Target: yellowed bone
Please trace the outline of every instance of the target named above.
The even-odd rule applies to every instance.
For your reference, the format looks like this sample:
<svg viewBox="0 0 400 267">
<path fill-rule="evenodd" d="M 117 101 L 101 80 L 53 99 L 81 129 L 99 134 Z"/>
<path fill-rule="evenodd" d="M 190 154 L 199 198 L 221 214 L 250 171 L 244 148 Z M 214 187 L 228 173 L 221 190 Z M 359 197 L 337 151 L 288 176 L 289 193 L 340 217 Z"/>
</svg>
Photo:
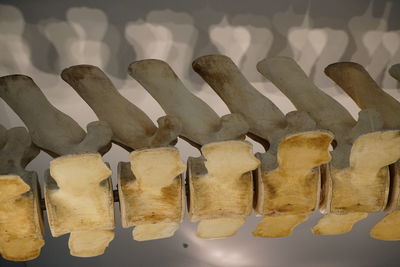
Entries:
<svg viewBox="0 0 400 267">
<path fill-rule="evenodd" d="M 319 199 L 320 177 L 319 166 L 330 161 L 329 145 L 333 139 L 332 135 L 325 131 L 309 131 L 288 136 L 279 144 L 278 151 L 278 159 L 279 167 L 272 171 L 264 170 L 259 180 L 259 194 L 256 209 L 257 213 L 262 215 L 281 214 L 304 214 L 312 212 L 316 209 Z"/>
<path fill-rule="evenodd" d="M 400 156 L 400 131 L 392 131 L 383 131 L 375 132 L 363 135 L 356 139 L 353 144 L 350 156 L 350 167 L 343 169 L 337 169 L 331 165 L 328 166 L 326 174 L 326 187 L 330 187 L 331 193 L 329 199 L 325 200 L 323 210 L 332 213 L 322 218 L 314 228 L 313 232 L 320 234 L 340 234 L 351 230 L 354 224 L 363 218 L 361 213 L 384 211 L 387 204 L 390 181 L 388 165 L 395 162 Z"/>
<path fill-rule="evenodd" d="M 132 232 L 133 239 L 137 241 L 145 241 L 158 239 L 167 238 L 173 236 L 176 231 L 179 227 L 181 223 L 173 222 L 159 222 L 161 223 L 147 224 L 142 224 L 135 226 L 134 230 Z"/>
<path fill-rule="evenodd" d="M 132 152 L 130 156 L 131 163 L 119 163 L 119 193 L 120 199 L 122 224 L 124 228 L 136 226 L 133 232 L 133 239 L 139 241 L 150 240 L 171 237 L 178 228 L 183 216 L 184 198 L 184 193 L 181 173 L 185 170 L 185 166 L 180 157 L 179 152 L 176 148 L 168 147 L 146 149 Z"/>
<path fill-rule="evenodd" d="M 95 251 L 104 251 L 108 244 L 102 243 L 105 247 L 99 248 L 100 244 L 95 245 L 97 239 L 103 240 L 104 233 L 98 230 L 112 230 L 114 227 L 114 212 L 112 187 L 110 175 L 111 171 L 104 163 L 100 154 L 94 153 L 88 154 L 75 154 L 57 158 L 50 162 L 50 175 L 46 182 L 45 193 L 46 205 L 49 223 L 52 234 L 55 237 L 71 232 L 70 240 L 70 244 L 76 244 L 71 251 L 71 254 L 83 257 L 91 257 Z M 93 244 L 88 241 L 88 232 L 89 230 L 91 236 L 99 235 L 93 239 Z M 83 244 L 87 244 L 86 248 Z"/>
<path fill-rule="evenodd" d="M 387 215 L 380 221 L 374 226 L 370 233 L 371 237 L 375 238 L 376 239 L 388 241 L 395 241 L 400 240 L 400 210 L 395 210 Z"/>
<path fill-rule="evenodd" d="M 42 232 L 42 221 L 39 200 L 40 198 L 37 187 L 37 180 L 36 176 L 28 177 L 32 184 L 31 187 L 24 182 L 22 178 L 16 175 L 0 175 L 0 253 L 4 259 L 15 261 L 24 261 L 31 260 L 39 256 L 42 247 L 44 243 Z"/>
<path fill-rule="evenodd" d="M 290 235 L 295 227 L 308 219 L 308 215 L 302 214 L 293 215 L 287 214 L 289 215 L 266 216 L 260 221 L 255 230 L 252 234 L 257 237 L 285 237 Z"/>
<path fill-rule="evenodd" d="M 315 234 L 324 235 L 337 235 L 346 233 L 351 231 L 354 225 L 359 221 L 367 217 L 369 213 L 359 212 L 351 212 L 353 213 L 343 214 L 343 215 L 331 213 L 326 215 L 322 218 L 320 220 L 317 225 L 312 228 L 312 232 Z"/>
<path fill-rule="evenodd" d="M 93 257 L 98 256 L 104 254 L 105 249 L 107 248 L 109 244 L 114 238 L 114 232 L 111 230 L 94 230 L 90 231 L 85 231 L 71 232 L 68 244 L 70 251 L 72 256 L 83 257 Z"/>
<path fill-rule="evenodd" d="M 192 221 L 200 221 L 207 220 L 198 224 L 197 235 L 203 238 L 218 238 L 227 237 L 233 235 L 243 223 L 252 210 L 253 190 L 253 186 L 252 175 L 250 171 L 256 168 L 260 162 L 252 153 L 252 144 L 242 141 L 223 141 L 204 145 L 201 149 L 204 158 L 189 159 L 189 180 L 190 200 L 189 215 Z M 225 220 L 211 221 L 216 219 L 223 219 Z M 212 229 L 215 227 L 219 229 Z"/>
<path fill-rule="evenodd" d="M 244 217 L 237 218 L 227 218 L 207 219 L 201 220 L 198 225 L 197 232 L 198 237 L 210 239 L 213 238 L 229 237 L 235 235 L 239 229 L 246 221 Z"/>
<path fill-rule="evenodd" d="M 389 241 L 393 241 L 400 240 L 400 192 L 400 163 L 398 160 L 392 167 L 391 171 L 392 177 L 391 190 L 389 202 L 386 209 L 389 213 L 373 227 L 370 233 L 370 236 L 376 239 Z"/>
<path fill-rule="evenodd" d="M 271 171 L 267 170 L 258 170 L 258 185 L 257 204 L 255 208 L 256 212 L 260 215 L 266 216 L 259 224 L 253 234 L 260 237 L 281 237 L 291 234 L 293 228 L 308 218 L 307 214 L 313 212 L 318 206 L 320 191 L 320 172 L 318 166 L 330 161 L 329 146 L 334 137 L 328 132 L 324 131 L 310 131 L 289 135 L 279 143 L 277 156 L 279 165 L 277 169 Z"/>
</svg>

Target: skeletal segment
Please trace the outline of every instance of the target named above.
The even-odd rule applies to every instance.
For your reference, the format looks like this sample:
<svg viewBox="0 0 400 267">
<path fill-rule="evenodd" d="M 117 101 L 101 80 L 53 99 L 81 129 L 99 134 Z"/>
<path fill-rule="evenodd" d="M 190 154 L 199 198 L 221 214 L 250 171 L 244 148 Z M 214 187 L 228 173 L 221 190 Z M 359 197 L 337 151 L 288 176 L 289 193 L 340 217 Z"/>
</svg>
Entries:
<svg viewBox="0 0 400 267">
<path fill-rule="evenodd" d="M 41 226 L 42 226 L 40 206 L 38 200 L 40 197 L 37 188 L 37 177 L 31 174 L 30 180 L 33 184 L 29 185 L 19 176 L 15 175 L 0 175 L 0 253 L 5 259 L 15 261 L 26 261 L 31 260 L 39 256 L 42 247 L 44 243 Z"/>
<path fill-rule="evenodd" d="M 294 227 L 308 218 L 307 214 L 313 212 L 318 206 L 320 191 L 320 175 L 319 166 L 330 161 L 330 155 L 328 149 L 333 137 L 329 132 L 319 131 L 311 131 L 291 135 L 285 138 L 278 146 L 278 162 L 279 166 L 274 170 L 260 170 L 258 174 L 258 189 L 256 212 L 264 217 L 252 234 L 261 237 L 281 237 L 290 235 Z"/>
<path fill-rule="evenodd" d="M 327 169 L 326 177 L 328 185 L 331 189 L 331 197 L 327 201 L 324 209 L 337 215 L 322 219 L 314 228 L 313 232 L 320 234 L 328 234 L 343 233 L 349 231 L 356 222 L 365 217 L 364 215 L 357 216 L 360 219 L 350 219 L 348 214 L 353 212 L 362 213 L 382 211 L 387 204 L 390 181 L 388 165 L 394 163 L 400 156 L 400 131 L 381 131 L 363 135 L 356 139 L 352 147 L 350 158 L 350 167 L 343 169 L 338 169 L 331 165 Z M 337 228 L 339 215 L 343 215 L 343 227 L 340 232 Z M 331 222 L 332 226 L 329 227 L 329 218 L 332 218 Z"/>
<path fill-rule="evenodd" d="M 185 165 L 181 160 L 177 149 L 170 147 L 164 147 L 135 151 L 130 154 L 131 163 L 120 163 L 119 170 L 119 190 L 123 228 L 134 226 L 133 235 L 133 239 L 139 241 L 158 239 L 165 238 L 172 236 L 179 226 L 183 216 L 184 200 L 184 193 L 181 173 L 185 170 Z"/>
<path fill-rule="evenodd" d="M 113 239 L 114 217 L 114 210 L 111 180 L 110 179 L 111 171 L 103 162 L 100 154 L 77 154 L 60 157 L 50 162 L 50 175 L 47 180 L 45 190 L 46 204 L 50 228 L 53 236 L 57 237 L 66 233 L 71 233 L 69 243 L 72 255 L 83 257 L 97 256 L 103 253 L 109 242 Z"/>
<path fill-rule="evenodd" d="M 211 143 L 203 146 L 201 150 L 204 158 L 189 159 L 189 177 L 190 201 L 189 214 L 192 221 L 200 221 L 197 231 L 198 236 L 204 238 L 219 238 L 233 236 L 244 222 L 246 217 L 251 213 L 253 196 L 253 184 L 251 170 L 256 169 L 260 162 L 252 153 L 252 145 L 243 141 L 226 141 Z"/>
</svg>

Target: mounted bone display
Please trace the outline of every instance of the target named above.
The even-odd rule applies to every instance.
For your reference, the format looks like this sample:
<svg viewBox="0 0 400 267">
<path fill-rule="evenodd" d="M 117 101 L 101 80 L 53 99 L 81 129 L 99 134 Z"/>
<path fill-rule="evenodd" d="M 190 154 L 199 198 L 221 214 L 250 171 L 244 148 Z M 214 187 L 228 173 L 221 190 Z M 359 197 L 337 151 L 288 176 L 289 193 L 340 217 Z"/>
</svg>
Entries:
<svg viewBox="0 0 400 267">
<path fill-rule="evenodd" d="M 111 130 L 105 122 L 93 122 L 87 125 L 87 133 L 71 118 L 58 110 L 50 104 L 39 88 L 30 77 L 20 75 L 13 75 L 0 78 L 0 95 L 5 101 L 22 119 L 29 130 L 33 143 L 56 158 L 51 161 L 49 174 L 46 178 L 45 196 L 48 218 L 51 231 L 54 237 L 71 232 L 69 243 L 71 254 L 75 256 L 86 257 L 96 256 L 102 254 L 114 236 L 113 230 L 114 224 L 112 189 L 110 177 L 111 171 L 102 160 L 100 153 L 105 153 L 110 147 L 110 142 L 112 135 Z M 104 238 L 104 231 L 107 231 L 107 238 Z"/>
<path fill-rule="evenodd" d="M 380 88 L 368 73 L 361 65 L 351 62 L 339 62 L 328 66 L 324 72 L 343 89 L 356 103 L 361 109 L 372 108 L 378 111 L 382 116 L 385 129 L 398 129 L 387 132 L 392 132 L 395 138 L 399 139 L 400 119 L 398 115 L 400 111 L 400 103 L 387 93 Z M 400 208 L 399 201 L 400 195 L 399 184 L 400 174 L 399 169 L 400 163 L 396 162 L 391 168 L 392 181 L 391 191 L 386 209 L 390 213 L 379 222 L 371 231 L 371 236 L 377 239 L 384 240 L 400 240 L 400 233 L 398 230 L 400 226 L 399 210 Z M 398 142 L 395 144 L 390 144 L 386 147 L 376 148 L 380 150 L 378 156 L 375 152 L 372 160 L 376 161 L 383 158 L 392 156 L 393 161 L 400 158 L 400 145 Z M 395 65 L 390 68 L 389 72 L 394 78 L 399 79 L 399 65 Z"/>
<path fill-rule="evenodd" d="M 190 194 L 189 213 L 192 221 L 200 221 L 198 227 L 197 236 L 204 238 L 215 238 L 226 237 L 234 235 L 237 231 L 245 222 L 245 217 L 249 215 L 252 210 L 253 194 L 253 182 L 250 170 L 255 169 L 259 163 L 252 153 L 252 145 L 246 142 L 230 141 L 209 143 L 201 147 L 201 151 L 205 161 L 193 158 L 189 163 L 189 190 Z"/>
<path fill-rule="evenodd" d="M 168 145 L 174 144 L 181 129 L 181 124 L 179 120 L 171 116 L 163 116 L 158 121 L 159 127 L 158 129 L 146 114 L 120 94 L 111 81 L 98 67 L 87 65 L 78 65 L 65 69 L 60 76 L 88 103 L 100 120 L 106 121 L 113 130 L 113 142 L 123 147 L 129 151 L 135 150 L 130 155 L 130 162 L 120 162 L 118 168 L 118 186 L 122 224 L 126 228 L 134 226 L 133 235 L 133 240 L 142 241 L 171 237 L 179 227 L 183 217 L 184 195 L 182 176 L 185 167 L 180 158 L 178 150 Z"/>
<path fill-rule="evenodd" d="M 267 152 L 263 154 L 256 154 L 262 163 L 257 172 L 257 191 L 255 211 L 263 218 L 252 235 L 263 237 L 281 237 L 290 235 L 294 227 L 308 218 L 307 214 L 314 211 L 318 207 L 320 186 L 320 176 L 319 165 L 328 162 L 330 158 L 328 147 L 333 138 L 329 132 L 315 129 L 315 123 L 303 112 L 291 112 L 285 116 L 272 102 L 254 88 L 245 78 L 229 57 L 218 55 L 199 57 L 193 63 L 194 70 L 208 83 L 227 105 L 231 112 L 241 114 L 250 125 L 249 136 L 265 145 Z"/>
<path fill-rule="evenodd" d="M 138 241 L 150 240 L 171 237 L 179 227 L 183 217 L 184 203 L 184 196 L 183 183 L 181 175 L 185 169 L 185 165 L 181 162 L 178 149 L 166 147 L 160 148 L 140 150 L 131 153 L 131 163 L 119 163 L 119 184 L 121 188 L 120 193 L 122 224 L 124 228 L 135 226 L 133 233 L 133 238 Z"/>
<path fill-rule="evenodd" d="M 25 166 L 36 157 L 39 151 L 36 147 L 32 145 L 30 137 L 25 128 L 21 127 L 17 127 L 7 130 L 0 124 L 0 253 L 3 258 L 14 261 L 27 261 L 38 257 L 44 244 L 42 214 L 40 207 L 40 190 L 36 173 L 25 170 Z"/>
<path fill-rule="evenodd" d="M 349 231 L 356 222 L 366 217 L 368 212 L 375 212 L 383 210 L 387 203 L 390 180 L 387 166 L 397 160 L 399 153 L 395 148 L 399 145 L 398 131 L 380 131 L 383 125 L 382 120 L 376 110 L 365 110 L 360 112 L 358 123 L 353 119 L 348 111 L 332 98 L 317 88 L 308 78 L 301 68 L 291 58 L 278 57 L 261 61 L 257 66 L 258 70 L 278 87 L 291 101 L 297 109 L 305 111 L 316 121 L 319 127 L 330 130 L 335 134 L 336 145 L 332 155 L 332 161 L 324 169 L 322 200 L 321 211 L 329 214 L 321 220 L 313 229 L 313 233 L 326 235 L 333 234 L 341 234 Z M 356 212 L 357 214 L 349 215 Z"/>
<path fill-rule="evenodd" d="M 153 97 L 159 103 L 166 113 L 179 119 L 182 123 L 182 130 L 180 136 L 196 147 L 201 149 L 202 156 L 198 158 L 189 158 L 187 183 L 189 187 L 189 215 L 192 221 L 200 221 L 197 230 L 197 236 L 204 238 L 219 238 L 232 236 L 236 233 L 251 211 L 253 191 L 253 185 L 251 171 L 257 167 L 259 162 L 252 154 L 252 146 L 248 143 L 236 139 L 242 139 L 248 130 L 248 125 L 240 115 L 234 114 L 226 115 L 220 118 L 208 105 L 189 91 L 183 84 L 168 64 L 160 60 L 149 59 L 132 63 L 129 68 L 130 75 L 140 83 Z"/>
</svg>

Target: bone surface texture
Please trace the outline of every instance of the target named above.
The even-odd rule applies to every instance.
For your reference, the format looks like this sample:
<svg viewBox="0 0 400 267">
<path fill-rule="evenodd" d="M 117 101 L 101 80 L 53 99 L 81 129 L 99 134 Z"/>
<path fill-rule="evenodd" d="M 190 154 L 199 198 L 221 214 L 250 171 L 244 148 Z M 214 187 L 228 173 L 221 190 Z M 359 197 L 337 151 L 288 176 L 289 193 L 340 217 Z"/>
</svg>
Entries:
<svg viewBox="0 0 400 267">
<path fill-rule="evenodd" d="M 384 128 L 389 129 L 400 129 L 400 119 L 398 115 L 400 111 L 400 103 L 386 92 L 382 90 L 362 66 L 353 62 L 340 62 L 329 65 L 325 70 L 326 75 L 339 85 L 354 101 L 361 109 L 365 109 L 372 108 L 378 111 L 381 115 L 384 122 Z M 392 183 L 391 192 L 386 209 L 390 213 L 374 227 L 371 232 L 372 237 L 383 240 L 400 240 L 400 233 L 396 230 L 400 225 L 400 219 L 398 215 L 399 203 L 399 181 L 400 177 L 399 168 L 399 161 L 392 167 Z M 375 155 L 368 160 L 376 162 L 390 155 L 395 159 L 399 157 L 400 144 L 387 144 L 393 147 L 382 146 L 377 148 L 382 155 Z M 389 72 L 394 78 L 399 79 L 399 64 L 390 67 Z M 393 131 L 393 135 L 398 135 L 400 131 Z M 387 155 L 385 149 L 389 149 Z M 368 158 L 368 154 L 364 157 Z"/>
<path fill-rule="evenodd" d="M 47 99 L 31 78 L 21 75 L 12 75 L 0 77 L 0 95 L 25 123 L 32 137 L 33 143 L 56 158 L 50 164 L 50 174 L 46 180 L 45 195 L 48 219 L 52 234 L 56 236 L 68 233 L 74 233 L 70 238 L 71 254 L 84 257 L 97 255 L 103 251 L 100 247 L 107 248 L 108 242 L 100 243 L 82 241 L 90 234 L 83 231 L 88 231 L 93 236 L 97 230 L 108 230 L 113 235 L 111 230 L 114 225 L 113 211 L 112 186 L 103 180 L 110 176 L 110 170 L 102 162 L 101 157 L 110 147 L 112 132 L 107 123 L 100 121 L 89 123 L 87 127 L 87 133 L 71 118 L 54 107 Z M 105 234 L 99 231 L 99 240 L 106 240 L 101 238 Z"/>
<path fill-rule="evenodd" d="M 258 190 L 256 212 L 264 217 L 253 234 L 262 237 L 277 237 L 289 235 L 294 227 L 306 219 L 308 214 L 316 209 L 319 200 L 320 180 L 320 174 L 318 166 L 329 161 L 328 147 L 333 137 L 328 131 L 316 130 L 315 123 L 303 112 L 291 112 L 285 116 L 272 102 L 253 87 L 243 75 L 235 64 L 228 57 L 219 55 L 212 55 L 198 58 L 193 63 L 194 70 L 208 83 L 227 105 L 230 110 L 243 116 L 250 127 L 250 136 L 264 145 L 268 149 L 266 153 L 256 155 L 261 159 L 261 167 L 257 173 L 257 186 Z"/>
<path fill-rule="evenodd" d="M 258 70 L 267 78 L 273 82 L 291 101 L 298 109 L 307 112 L 317 123 L 320 127 L 331 131 L 335 134 L 336 146 L 332 154 L 332 161 L 325 169 L 323 199 L 321 210 L 325 213 L 333 213 L 337 215 L 323 218 L 314 229 L 314 233 L 323 234 L 340 234 L 350 230 L 355 222 L 365 217 L 366 213 L 380 211 L 386 207 L 389 185 L 389 175 L 387 166 L 397 160 L 400 155 L 394 148 L 399 145 L 399 139 L 396 131 L 392 132 L 381 131 L 384 122 L 375 110 L 365 110 L 360 112 L 358 123 L 353 119 L 348 111 L 332 98 L 317 88 L 308 78 L 299 66 L 291 58 L 278 57 L 261 61 L 257 66 Z M 343 215 L 343 228 L 338 231 L 337 226 L 340 215 Z M 365 213 L 364 215 L 354 216 L 352 220 L 347 219 L 352 212 Z M 388 148 L 388 153 L 384 153 L 377 159 L 374 155 L 383 151 Z"/>
<path fill-rule="evenodd" d="M 31 140 L 25 128 L 21 127 L 17 127 L 7 130 L 0 124 L 0 253 L 3 258 L 14 261 L 24 261 L 31 260 L 39 256 L 42 246 L 44 245 L 42 215 L 39 202 L 41 197 L 37 176 L 35 172 L 30 172 L 25 170 L 25 166 L 40 153 L 38 149 L 32 145 Z"/>
</svg>

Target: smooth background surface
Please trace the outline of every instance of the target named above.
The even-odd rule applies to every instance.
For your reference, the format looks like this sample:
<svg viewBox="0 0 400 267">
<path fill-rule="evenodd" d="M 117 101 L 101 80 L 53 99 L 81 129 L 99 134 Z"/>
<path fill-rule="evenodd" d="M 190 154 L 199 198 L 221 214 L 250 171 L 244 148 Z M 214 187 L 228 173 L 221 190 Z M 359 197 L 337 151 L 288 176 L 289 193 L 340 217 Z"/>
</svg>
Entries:
<svg viewBox="0 0 400 267">
<path fill-rule="evenodd" d="M 107 73 L 123 95 L 147 113 L 154 121 L 164 114 L 160 107 L 138 83 L 126 75 L 129 62 L 146 58 L 157 58 L 165 60 L 171 65 L 190 90 L 203 99 L 221 115 L 229 112 L 217 95 L 191 70 L 191 61 L 202 54 L 221 53 L 230 56 L 254 85 L 285 112 L 293 110 L 291 103 L 256 71 L 255 64 L 266 56 L 286 55 L 294 57 L 319 87 L 343 104 L 356 118 L 358 109 L 346 95 L 332 84 L 323 74 L 323 68 L 336 61 L 351 60 L 363 64 L 382 87 L 400 101 L 399 84 L 387 74 L 387 67 L 400 61 L 400 1 L 370 1 L 366 0 L 346 1 L 297 1 L 293 0 L 267 1 L 103 1 L 6 1 L 0 0 L 0 75 L 22 73 L 32 77 L 55 106 L 72 117 L 83 126 L 97 118 L 85 103 L 59 76 L 62 69 L 80 63 L 97 65 Z M 235 237 L 219 240 L 202 240 L 195 236 L 195 225 L 186 218 L 180 229 L 173 238 L 139 243 L 131 240 L 131 229 L 121 229 L 118 208 L 116 204 L 116 237 L 103 256 L 87 259 L 76 258 L 69 255 L 66 236 L 53 239 L 46 225 L 46 244 L 39 259 L 19 264 L 7 263 L 0 259 L 0 266 L 230 266 L 398 266 L 400 261 L 400 242 L 384 242 L 369 238 L 369 230 L 384 214 L 373 214 L 356 226 L 351 233 L 340 236 L 315 236 L 309 231 L 322 215 L 316 213 L 306 222 L 297 227 L 292 236 L 279 239 L 254 238 L 251 234 L 260 218 L 251 216 L 246 224 Z M 0 123 L 8 128 L 23 125 L 16 115 L 0 99 Z M 115 173 L 118 161 L 128 161 L 128 153 L 115 145 L 105 157 Z M 51 158 L 43 152 L 28 167 L 42 175 Z M 185 161 L 189 155 L 196 156 L 199 152 L 180 139 L 177 145 Z M 255 144 L 255 151 L 262 151 L 261 146 Z"/>
</svg>

